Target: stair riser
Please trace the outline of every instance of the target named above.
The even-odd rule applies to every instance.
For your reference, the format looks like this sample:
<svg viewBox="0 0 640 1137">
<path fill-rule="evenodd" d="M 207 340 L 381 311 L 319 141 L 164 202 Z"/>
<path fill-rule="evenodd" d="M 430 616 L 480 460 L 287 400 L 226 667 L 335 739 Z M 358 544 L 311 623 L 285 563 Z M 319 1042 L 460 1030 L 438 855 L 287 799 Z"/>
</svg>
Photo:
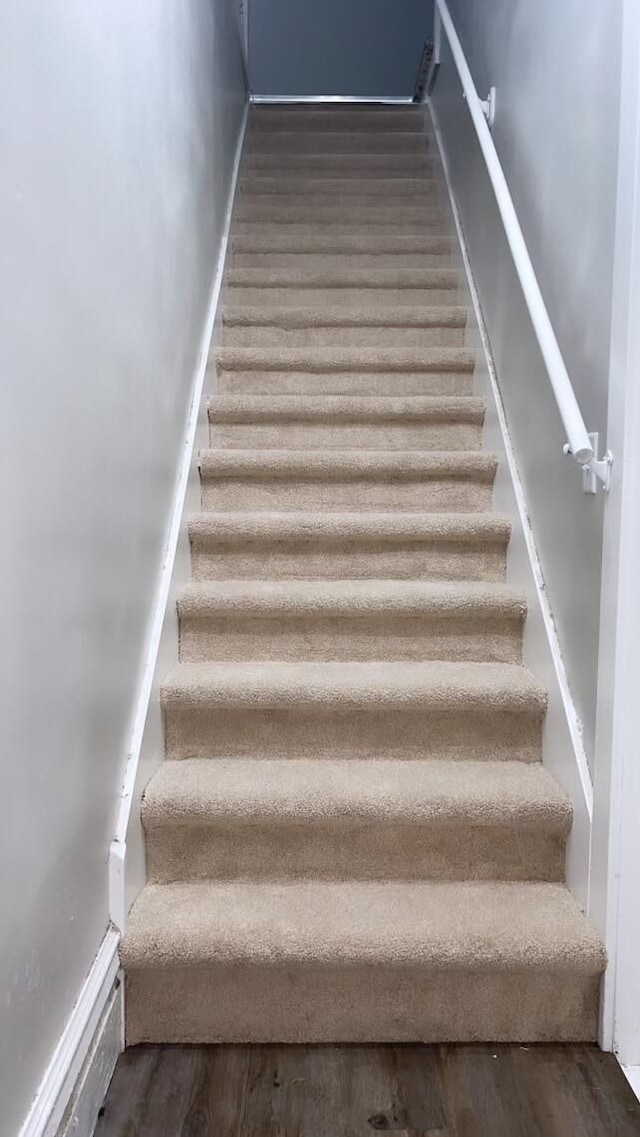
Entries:
<svg viewBox="0 0 640 1137">
<path fill-rule="evenodd" d="M 503 581 L 505 576 L 506 548 L 502 542 L 476 544 L 403 542 L 401 538 L 387 543 L 340 542 L 324 538 L 315 542 L 261 542 L 221 541 L 216 549 L 192 539 L 191 550 L 193 579 L 198 580 L 250 579 L 301 580 L 325 579 L 329 580 L 356 579 Z"/>
<path fill-rule="evenodd" d="M 340 131 L 359 132 L 370 130 L 375 133 L 392 131 L 398 133 L 426 133 L 430 128 L 423 115 L 412 110 L 406 111 L 394 109 L 390 111 L 357 109 L 352 111 L 325 109 L 316 111 L 305 109 L 261 106 L 253 108 L 250 119 L 249 130 L 251 136 L 264 132 L 293 131 L 314 131 L 316 138 L 321 131 L 335 132 Z"/>
<path fill-rule="evenodd" d="M 234 268 L 267 270 L 278 268 L 288 269 L 297 274 L 303 270 L 325 272 L 332 261 L 342 268 L 366 269 L 375 271 L 382 269 L 397 270 L 406 268 L 427 269 L 449 268 L 454 262 L 452 253 L 448 251 L 429 253 L 376 253 L 366 254 L 346 251 L 338 252 L 306 252 L 302 249 L 290 252 L 232 252 L 232 263 Z"/>
<path fill-rule="evenodd" d="M 373 965 L 300 966 L 274 963 L 270 968 L 237 964 L 189 968 L 151 968 L 128 972 L 126 1043 L 238 1043 L 439 1042 L 508 1041 L 521 1043 L 587 1041 L 596 1040 L 600 977 L 571 970 L 525 967 L 510 971 L 479 966 L 471 970 L 456 967 L 431 969 Z"/>
<path fill-rule="evenodd" d="M 296 615 L 284 613 L 277 618 L 245 615 L 241 613 L 202 616 L 182 614 L 180 622 L 180 658 L 183 662 L 283 660 L 349 661 L 438 660 L 521 663 L 522 620 L 501 615 L 475 620 L 469 617 L 453 619 L 413 613 L 404 616 L 381 612 L 366 615 L 346 612 L 330 615 Z"/>
<path fill-rule="evenodd" d="M 372 327 L 364 326 L 287 328 L 269 325 L 224 325 L 223 344 L 230 347 L 272 347 L 279 348 L 302 347 L 342 347 L 371 348 L 380 346 L 388 348 L 396 347 L 400 349 L 414 347 L 448 346 L 463 347 L 465 340 L 465 327 Z"/>
<path fill-rule="evenodd" d="M 236 206 L 236 217 L 250 219 L 252 210 L 272 210 L 275 217 L 286 216 L 290 210 L 303 211 L 312 219 L 317 210 L 331 212 L 338 218 L 348 217 L 358 209 L 379 213 L 385 208 L 394 213 L 399 210 L 402 214 L 421 213 L 425 210 L 432 211 L 447 202 L 440 182 L 426 182 L 419 192 L 387 190 L 383 193 L 369 192 L 358 194 L 342 190 L 318 189 L 307 191 L 303 189 L 277 192 L 271 191 L 264 192 L 257 188 L 240 192 Z"/>
<path fill-rule="evenodd" d="M 397 482 L 380 480 L 316 481 L 275 480 L 223 477 L 202 481 L 202 502 L 205 509 L 226 511 L 246 510 L 251 512 L 317 510 L 333 512 L 355 511 L 456 512 L 472 513 L 491 510 L 492 485 L 470 480 L 448 478 Z"/>
<path fill-rule="evenodd" d="M 317 395 L 348 395 L 387 396 L 391 389 L 397 396 L 412 395 L 439 395 L 468 396 L 472 394 L 473 382 L 471 373 L 441 372 L 348 373 L 330 372 L 309 373 L 290 371 L 241 371 L 221 370 L 218 374 L 218 391 L 222 394 L 244 394 L 281 395 L 294 394 Z"/>
<path fill-rule="evenodd" d="M 279 307 L 302 307 L 319 306 L 334 308 L 338 305 L 344 308 L 380 307 L 384 309 L 391 307 L 396 308 L 409 305 L 422 305 L 426 306 L 443 305 L 453 306 L 457 304 L 462 291 L 459 287 L 445 288 L 324 287 L 312 287 L 302 288 L 297 284 L 290 287 L 277 287 L 228 286 L 225 292 L 225 303 L 236 305 Z"/>
<path fill-rule="evenodd" d="M 356 229 L 366 224 L 375 229 L 378 222 L 387 224 L 392 223 L 399 228 L 409 224 L 419 228 L 424 225 L 445 227 L 447 214 L 438 205 L 437 200 L 427 198 L 415 205 L 383 203 L 374 199 L 359 206 L 352 198 L 342 202 L 335 200 L 314 203 L 303 197 L 289 203 L 270 196 L 263 202 L 240 199 L 234 213 L 236 223 L 278 223 L 288 225 L 293 223 L 302 224 L 323 222 L 330 226 L 336 221 L 353 224 Z"/>
<path fill-rule="evenodd" d="M 338 818 L 333 821 L 310 820 L 269 823 L 260 817 L 247 821 L 232 818 L 207 824 L 155 826 L 146 832 L 147 879 L 157 884 L 208 879 L 231 880 L 317 879 L 332 880 L 523 880 L 558 881 L 563 880 L 565 844 L 563 833 L 515 824 L 480 828 L 460 822 L 456 824 L 381 820 L 356 822 Z"/>
<path fill-rule="evenodd" d="M 299 250 L 310 249 L 320 240 L 323 244 L 343 237 L 360 245 L 367 240 L 381 241 L 414 239 L 417 243 L 422 239 L 434 239 L 450 241 L 452 230 L 452 223 L 438 211 L 433 216 L 427 215 L 418 223 L 395 222 L 388 214 L 373 224 L 362 218 L 349 221 L 321 222 L 317 218 L 307 223 L 294 222 L 232 221 L 231 239 L 258 241 L 262 240 L 295 242 Z"/>
<path fill-rule="evenodd" d="M 408 179 L 421 178 L 432 181 L 440 176 L 440 169 L 436 161 L 426 155 L 414 155 L 401 159 L 399 155 L 326 155 L 292 155 L 285 161 L 278 156 L 262 154 L 248 158 L 243 167 L 244 178 L 259 177 L 268 177 L 288 179 L 312 179 L 318 183 L 331 182 L 338 178 L 345 182 L 349 181 L 360 182 L 364 179 L 383 179 L 388 182 L 393 180 L 402 183 Z"/>
<path fill-rule="evenodd" d="M 510 760 L 528 762 L 540 761 L 541 720 L 537 712 L 472 711 L 464 708 L 439 712 L 410 705 L 355 704 L 343 710 L 327 705 L 262 708 L 254 711 L 251 704 L 235 707 L 211 705 L 193 708 L 175 700 L 165 706 L 165 733 L 167 757 L 177 759 L 227 757 L 295 758 L 305 754 L 313 754 L 314 758 L 368 758 L 379 753 L 387 758 L 422 759 L 430 757 L 461 760 Z"/>
<path fill-rule="evenodd" d="M 271 134 L 259 132 L 247 137 L 244 153 L 248 156 L 265 155 L 281 155 L 282 165 L 287 166 L 290 155 L 313 154 L 338 155 L 360 153 L 368 155 L 397 155 L 401 158 L 433 152 L 432 138 L 420 133 L 381 132 L 377 131 L 359 132 L 352 131 L 336 132 L 327 131 L 316 136 L 294 131 L 284 131 Z"/>
<path fill-rule="evenodd" d="M 354 177 L 342 178 L 336 174 L 332 177 L 326 174 L 320 177 L 296 173 L 274 175 L 255 173 L 245 176 L 239 184 L 239 193 L 251 197 L 256 194 L 280 197 L 284 194 L 292 194 L 305 199 L 314 194 L 330 195 L 333 199 L 338 195 L 360 201 L 370 196 L 375 204 L 388 195 L 402 202 L 408 194 L 420 201 L 428 194 L 435 193 L 444 196 L 442 180 L 423 174 L 417 178 L 397 177 L 388 178 L 376 177 L 374 186 L 370 177 Z"/>
</svg>

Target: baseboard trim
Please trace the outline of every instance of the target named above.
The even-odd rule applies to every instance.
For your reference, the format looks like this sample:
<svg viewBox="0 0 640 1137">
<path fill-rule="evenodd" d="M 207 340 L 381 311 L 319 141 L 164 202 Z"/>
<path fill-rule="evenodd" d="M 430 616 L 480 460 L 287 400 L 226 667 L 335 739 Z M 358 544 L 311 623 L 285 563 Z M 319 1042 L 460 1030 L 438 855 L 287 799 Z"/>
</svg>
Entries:
<svg viewBox="0 0 640 1137">
<path fill-rule="evenodd" d="M 350 96 L 323 94 L 302 96 L 272 95 L 265 95 L 251 94 L 250 99 L 251 103 L 260 104 L 354 104 L 401 105 L 410 105 L 414 103 L 413 96 Z"/>
<path fill-rule="evenodd" d="M 561 714 L 571 751 L 571 759 L 546 763 L 570 795 L 574 812 L 574 826 L 569 845 L 567 863 L 567 883 L 585 911 L 588 905 L 588 871 L 593 805 L 593 786 L 589 770 L 580 717 L 571 693 L 556 627 L 549 602 L 542 569 L 526 504 L 525 494 L 511 439 L 486 326 L 472 268 L 462 222 L 455 197 L 442 134 L 432 100 L 427 100 L 447 187 L 448 196 L 461 251 L 462 263 L 473 306 L 477 328 L 486 367 L 485 377 L 489 395 L 494 405 L 500 444 L 508 471 L 515 513 L 512 517 L 523 540 L 538 616 L 542 623 L 542 633 L 553 669 L 552 680 L 557 698 L 553 709 Z M 554 702 L 550 690 L 550 712 Z M 560 722 L 557 712 L 555 721 Z"/>
<path fill-rule="evenodd" d="M 640 1102 L 640 1065 L 627 1065 L 621 1064 L 621 1068 L 635 1095 Z"/>
<path fill-rule="evenodd" d="M 117 978 L 119 965 L 118 954 L 119 935 L 115 927 L 110 927 L 104 938 L 37 1091 L 35 1099 L 18 1137 L 56 1137 L 91 1047 L 98 1053 L 96 1034 L 108 1000 Z M 105 1090 L 113 1070 L 105 1070 Z"/>
<path fill-rule="evenodd" d="M 194 452 L 211 341 L 218 310 L 231 224 L 231 219 L 249 108 L 248 100 L 245 105 L 233 162 L 221 239 L 211 289 L 206 322 L 202 337 L 186 429 L 159 583 L 154 603 L 151 629 L 145 655 L 142 678 L 136 704 L 116 825 L 109 856 L 109 892 L 110 918 L 119 932 L 124 933 L 127 915 L 126 878 L 126 843 L 142 748 L 151 702 L 157 695 L 157 666 L 183 519 L 187 489 L 194 462 Z"/>
</svg>

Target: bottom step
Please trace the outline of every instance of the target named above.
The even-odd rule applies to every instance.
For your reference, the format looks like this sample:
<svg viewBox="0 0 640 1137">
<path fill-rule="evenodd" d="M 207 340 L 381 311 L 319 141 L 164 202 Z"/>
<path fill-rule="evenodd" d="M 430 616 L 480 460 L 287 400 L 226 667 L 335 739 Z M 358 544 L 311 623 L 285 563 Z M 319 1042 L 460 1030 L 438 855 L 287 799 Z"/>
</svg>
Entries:
<svg viewBox="0 0 640 1137">
<path fill-rule="evenodd" d="M 134 906 L 121 954 L 127 977 L 127 1043 L 315 1042 L 438 1041 L 584 1041 L 596 1039 L 599 983 L 605 960 L 599 941 L 563 885 L 532 883 L 361 883 L 307 882 L 291 884 L 202 883 L 147 886 Z"/>
</svg>

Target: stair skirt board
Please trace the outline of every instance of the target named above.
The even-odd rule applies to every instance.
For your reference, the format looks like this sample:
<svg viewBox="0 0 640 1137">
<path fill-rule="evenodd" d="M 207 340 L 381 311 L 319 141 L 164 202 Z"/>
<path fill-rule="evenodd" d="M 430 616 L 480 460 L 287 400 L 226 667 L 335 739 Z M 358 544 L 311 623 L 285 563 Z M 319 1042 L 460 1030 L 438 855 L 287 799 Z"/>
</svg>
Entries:
<svg viewBox="0 0 640 1137">
<path fill-rule="evenodd" d="M 188 519 L 192 580 L 178 595 L 179 659 L 161 687 L 166 759 L 150 780 L 141 809 L 147 849 L 147 882 L 131 912 L 120 955 L 127 976 L 126 1042 L 201 1043 L 237 1042 L 572 1041 L 596 1039 L 603 948 L 564 884 L 565 850 L 573 816 L 567 796 L 541 762 L 547 692 L 521 662 L 526 598 L 504 582 L 510 525 L 492 506 L 497 458 L 483 448 L 484 402 L 472 393 L 475 353 L 465 346 L 468 301 L 436 146 L 422 109 L 409 106 L 264 105 L 251 109 L 229 242 L 219 344 L 211 362 L 219 379 L 208 407 L 209 445 L 199 455 L 203 508 Z"/>
</svg>

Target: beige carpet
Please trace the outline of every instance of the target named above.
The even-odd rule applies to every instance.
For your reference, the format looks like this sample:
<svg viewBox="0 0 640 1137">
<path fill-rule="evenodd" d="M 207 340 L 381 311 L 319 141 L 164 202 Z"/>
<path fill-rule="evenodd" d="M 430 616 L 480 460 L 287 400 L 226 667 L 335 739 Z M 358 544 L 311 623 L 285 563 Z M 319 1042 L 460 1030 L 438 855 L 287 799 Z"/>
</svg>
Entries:
<svg viewBox="0 0 640 1137">
<path fill-rule="evenodd" d="M 179 598 L 180 660 L 162 688 L 167 759 L 147 788 L 143 806 L 148 882 L 132 911 L 121 955 L 127 975 L 127 1042 L 587 1040 L 595 1039 L 603 949 L 562 882 L 572 809 L 540 760 L 546 693 L 521 663 L 525 599 L 504 582 L 510 524 L 491 509 L 497 459 L 481 447 L 485 405 L 471 391 L 475 358 L 465 345 L 468 301 L 433 137 L 418 108 L 264 107 L 251 111 L 227 262 L 222 344 L 215 357 L 219 388 L 209 407 L 211 448 L 200 455 L 203 512 L 189 520 L 193 580 Z"/>
</svg>

